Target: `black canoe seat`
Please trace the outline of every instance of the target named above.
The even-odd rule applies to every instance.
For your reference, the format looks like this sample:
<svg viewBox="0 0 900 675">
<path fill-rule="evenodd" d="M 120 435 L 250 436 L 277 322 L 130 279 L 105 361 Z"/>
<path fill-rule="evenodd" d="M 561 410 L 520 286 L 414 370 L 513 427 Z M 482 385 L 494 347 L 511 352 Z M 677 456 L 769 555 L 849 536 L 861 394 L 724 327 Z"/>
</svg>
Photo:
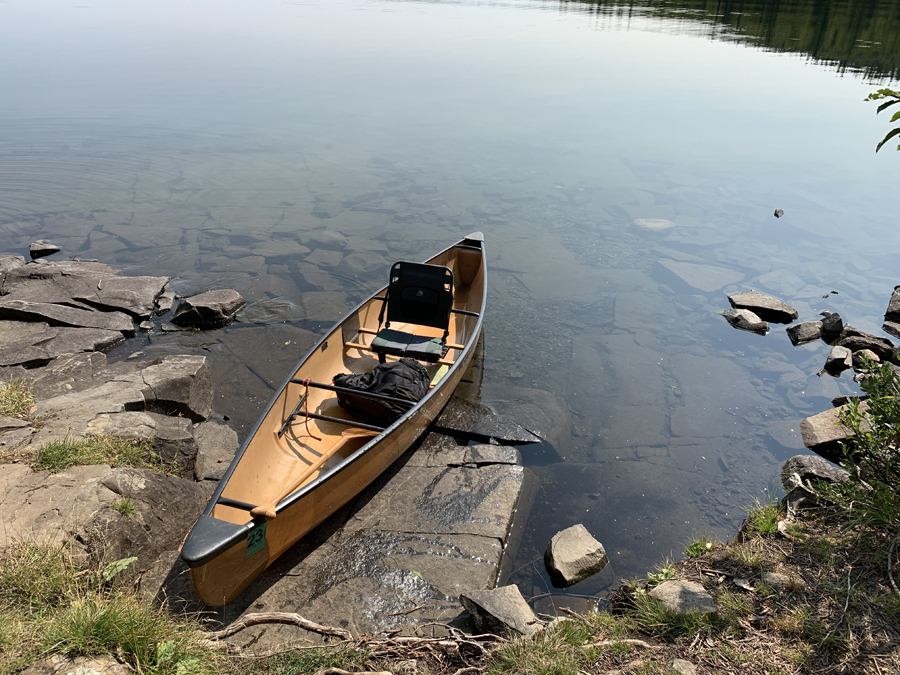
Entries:
<svg viewBox="0 0 900 675">
<path fill-rule="evenodd" d="M 389 285 L 379 318 L 379 329 L 386 312 L 387 320 L 384 328 L 379 330 L 369 346 L 379 357 L 380 362 L 384 363 L 386 355 L 412 358 L 431 363 L 439 362 L 447 350 L 446 340 L 449 334 L 449 324 L 453 301 L 454 280 L 452 270 L 442 266 L 402 261 L 394 264 L 391 269 Z M 443 337 L 422 336 L 389 328 L 392 322 L 439 328 L 444 331 Z"/>
</svg>

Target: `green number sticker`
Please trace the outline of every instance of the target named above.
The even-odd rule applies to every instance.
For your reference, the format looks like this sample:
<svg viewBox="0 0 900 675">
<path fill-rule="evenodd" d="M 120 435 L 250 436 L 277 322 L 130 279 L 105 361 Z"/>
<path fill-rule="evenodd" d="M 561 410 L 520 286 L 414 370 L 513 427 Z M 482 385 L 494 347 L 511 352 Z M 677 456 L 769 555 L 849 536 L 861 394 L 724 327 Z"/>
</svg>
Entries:
<svg viewBox="0 0 900 675">
<path fill-rule="evenodd" d="M 248 558 L 263 548 L 265 544 L 266 534 L 266 527 L 267 523 L 264 522 L 248 532 L 247 540 L 246 557 Z"/>
</svg>

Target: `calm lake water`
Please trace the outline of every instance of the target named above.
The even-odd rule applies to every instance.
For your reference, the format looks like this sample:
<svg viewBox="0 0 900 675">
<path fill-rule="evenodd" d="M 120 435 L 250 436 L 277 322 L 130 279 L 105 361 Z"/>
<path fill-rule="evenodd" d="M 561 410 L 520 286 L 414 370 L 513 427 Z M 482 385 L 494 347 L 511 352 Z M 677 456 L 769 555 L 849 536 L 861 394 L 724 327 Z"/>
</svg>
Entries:
<svg viewBox="0 0 900 675">
<path fill-rule="evenodd" d="M 755 289 L 781 296 L 810 321 L 826 309 L 875 334 L 900 270 L 897 200 L 900 153 L 873 150 L 890 126 L 863 97 L 900 75 L 900 2 L 731 2 L 727 13 L 715 2 L 433 2 L 370 0 L 287 2 L 43 2 L 8 0 L 0 5 L 0 247 L 23 254 L 37 237 L 54 241 L 68 255 L 105 261 L 133 274 L 171 275 L 180 293 L 234 287 L 251 302 L 258 321 L 276 304 L 275 324 L 242 323 L 214 334 L 164 334 L 120 349 L 109 358 L 179 349 L 208 355 L 215 377 L 216 409 L 244 434 L 287 371 L 322 330 L 379 284 L 393 259 L 421 259 L 472 230 L 484 231 L 491 262 L 482 401 L 500 411 L 523 405 L 557 423 L 553 453 L 526 454 L 535 487 L 523 506 L 523 531 L 510 576 L 530 598 L 549 591 L 538 560 L 554 532 L 581 521 L 604 543 L 613 563 L 605 574 L 569 589 L 580 596 L 599 592 L 614 579 L 645 574 L 697 535 L 731 538 L 748 505 L 775 487 L 781 462 L 801 450 L 798 421 L 829 407 L 832 396 L 856 390 L 850 378 L 817 377 L 829 348 L 822 342 L 793 349 L 780 326 L 764 337 L 732 330 L 719 315 L 731 291 Z"/>
</svg>

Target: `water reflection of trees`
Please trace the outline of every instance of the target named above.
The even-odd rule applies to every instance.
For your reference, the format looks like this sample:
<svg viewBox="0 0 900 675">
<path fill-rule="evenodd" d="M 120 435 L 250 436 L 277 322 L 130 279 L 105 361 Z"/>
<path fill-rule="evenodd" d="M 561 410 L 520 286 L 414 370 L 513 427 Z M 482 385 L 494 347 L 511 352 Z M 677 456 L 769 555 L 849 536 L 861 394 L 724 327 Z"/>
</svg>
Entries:
<svg viewBox="0 0 900 675">
<path fill-rule="evenodd" d="M 876 80 L 900 79 L 900 6 L 896 0 L 559 0 L 563 8 L 590 12 L 615 21 L 627 21 L 640 17 L 665 19 L 657 25 L 663 30 L 674 32 L 695 31 L 714 39 L 748 44 L 768 51 L 802 53 L 815 61 L 833 66 L 841 73 L 848 72 Z"/>
</svg>

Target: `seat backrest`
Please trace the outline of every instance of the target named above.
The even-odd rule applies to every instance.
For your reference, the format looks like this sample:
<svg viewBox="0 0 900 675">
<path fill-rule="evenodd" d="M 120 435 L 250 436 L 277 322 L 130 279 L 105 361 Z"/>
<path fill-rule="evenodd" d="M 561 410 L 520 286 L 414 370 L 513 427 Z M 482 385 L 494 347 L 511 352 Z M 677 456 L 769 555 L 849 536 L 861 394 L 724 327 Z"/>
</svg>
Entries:
<svg viewBox="0 0 900 675">
<path fill-rule="evenodd" d="M 391 269 L 387 305 L 387 318 L 388 324 L 393 321 L 440 328 L 447 330 L 453 302 L 454 279 L 452 271 L 448 267 L 413 262 L 401 261 L 394 264 Z"/>
</svg>

